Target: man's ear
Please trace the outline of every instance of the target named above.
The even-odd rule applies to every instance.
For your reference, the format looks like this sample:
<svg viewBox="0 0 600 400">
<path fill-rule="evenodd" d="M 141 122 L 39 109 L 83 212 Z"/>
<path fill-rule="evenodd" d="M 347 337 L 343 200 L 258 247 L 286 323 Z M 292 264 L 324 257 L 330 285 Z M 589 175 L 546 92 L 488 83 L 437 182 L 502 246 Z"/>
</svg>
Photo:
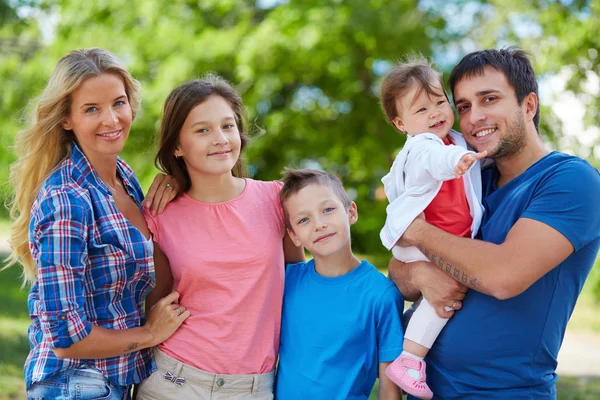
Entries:
<svg viewBox="0 0 600 400">
<path fill-rule="evenodd" d="M 524 113 L 525 113 L 527 120 L 533 120 L 534 117 L 537 112 L 539 101 L 537 96 L 535 93 L 531 92 L 523 99 L 523 103 L 525 107 Z"/>
<path fill-rule="evenodd" d="M 357 207 L 355 202 L 352 202 L 348 208 L 349 221 L 350 225 L 352 225 L 358 221 L 358 212 Z"/>
<path fill-rule="evenodd" d="M 288 235 L 296 247 L 300 247 L 302 244 L 292 229 L 286 227 Z"/>
<path fill-rule="evenodd" d="M 398 131 L 405 132 L 405 128 L 403 123 L 401 119 L 399 117 L 395 117 L 392 121 L 392 122 Z"/>
</svg>

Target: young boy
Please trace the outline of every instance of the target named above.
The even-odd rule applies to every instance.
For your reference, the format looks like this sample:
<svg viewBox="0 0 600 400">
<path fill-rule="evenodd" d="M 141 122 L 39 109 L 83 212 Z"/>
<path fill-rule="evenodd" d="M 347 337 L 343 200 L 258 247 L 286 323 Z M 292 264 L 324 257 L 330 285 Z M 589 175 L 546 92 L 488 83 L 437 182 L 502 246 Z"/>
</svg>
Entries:
<svg viewBox="0 0 600 400">
<path fill-rule="evenodd" d="M 279 194 L 289 234 L 294 243 L 309 250 L 314 258 L 307 262 L 288 265 L 286 271 L 279 362 L 276 384 L 276 398 L 288 400 L 299 399 L 368 399 L 378 374 L 380 379 L 379 399 L 401 399 L 400 389 L 384 375 L 385 367 L 401 353 L 403 333 L 400 320 L 403 298 L 393 283 L 366 261 L 360 261 L 351 251 L 350 226 L 358 220 L 357 205 L 350 201 L 340 181 L 326 172 L 315 170 L 286 170 L 283 179 L 284 185 Z"/>
</svg>

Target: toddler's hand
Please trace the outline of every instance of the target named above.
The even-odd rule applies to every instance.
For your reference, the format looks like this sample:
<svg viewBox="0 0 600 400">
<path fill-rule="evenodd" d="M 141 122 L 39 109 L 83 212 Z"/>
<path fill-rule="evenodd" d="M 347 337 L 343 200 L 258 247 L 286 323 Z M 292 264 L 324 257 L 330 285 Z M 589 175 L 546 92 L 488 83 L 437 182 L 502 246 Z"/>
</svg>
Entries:
<svg viewBox="0 0 600 400">
<path fill-rule="evenodd" d="M 465 154 L 461 159 L 455 169 L 455 178 L 458 178 L 466 173 L 469 169 L 476 161 L 486 157 L 487 151 L 482 152 Z"/>
</svg>

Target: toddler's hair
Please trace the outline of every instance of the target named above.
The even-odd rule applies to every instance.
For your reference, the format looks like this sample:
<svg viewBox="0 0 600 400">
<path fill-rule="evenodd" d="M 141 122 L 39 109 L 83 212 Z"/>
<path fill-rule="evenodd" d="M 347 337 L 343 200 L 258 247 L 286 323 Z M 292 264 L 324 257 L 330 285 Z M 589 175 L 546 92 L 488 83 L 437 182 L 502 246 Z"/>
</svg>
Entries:
<svg viewBox="0 0 600 400">
<path fill-rule="evenodd" d="M 433 65 L 433 63 L 421 55 L 410 55 L 403 61 L 398 63 L 388 74 L 384 79 L 381 86 L 380 100 L 382 108 L 389 123 L 393 125 L 392 121 L 398 116 L 400 106 L 397 100 L 408 92 L 414 84 L 418 84 L 420 88 L 417 95 L 424 89 L 428 95 L 440 96 L 440 87 L 444 95 L 442 75 Z"/>
<path fill-rule="evenodd" d="M 322 170 L 310 169 L 292 169 L 286 168 L 282 173 L 282 181 L 284 184 L 279 193 L 279 198 L 283 209 L 286 226 L 292 230 L 289 220 L 289 216 L 284 203 L 291 197 L 296 194 L 305 187 L 309 185 L 322 185 L 327 186 L 332 189 L 335 194 L 343 204 L 346 209 L 350 206 L 351 202 L 345 190 L 341 181 L 335 176 Z"/>
</svg>

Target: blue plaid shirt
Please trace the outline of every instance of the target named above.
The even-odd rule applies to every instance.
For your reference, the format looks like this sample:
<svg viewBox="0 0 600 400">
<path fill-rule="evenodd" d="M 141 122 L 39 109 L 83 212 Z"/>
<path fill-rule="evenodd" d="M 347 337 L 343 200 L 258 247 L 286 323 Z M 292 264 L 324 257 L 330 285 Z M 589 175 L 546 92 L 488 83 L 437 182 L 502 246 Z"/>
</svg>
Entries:
<svg viewBox="0 0 600 400">
<path fill-rule="evenodd" d="M 52 348 L 66 348 L 86 337 L 94 326 L 117 330 L 142 326 L 145 321 L 143 306 L 144 299 L 155 284 L 152 243 L 116 209 L 109 189 L 100 179 L 78 146 L 74 142 L 70 156 L 63 160 L 44 183 L 32 207 L 29 234 L 30 249 L 37 266 L 37 278 L 32 286 L 28 300 L 28 308 L 32 322 L 28 331 L 31 350 L 24 366 L 24 373 L 27 387 L 61 371 L 88 365 L 100 371 L 115 385 L 128 385 L 141 382 L 155 370 L 150 348 L 116 357 L 92 360 L 72 359 L 57 359 Z M 140 205 L 143 198 L 143 192 L 133 172 L 125 162 L 118 158 L 117 170 L 127 192 Z"/>
</svg>

